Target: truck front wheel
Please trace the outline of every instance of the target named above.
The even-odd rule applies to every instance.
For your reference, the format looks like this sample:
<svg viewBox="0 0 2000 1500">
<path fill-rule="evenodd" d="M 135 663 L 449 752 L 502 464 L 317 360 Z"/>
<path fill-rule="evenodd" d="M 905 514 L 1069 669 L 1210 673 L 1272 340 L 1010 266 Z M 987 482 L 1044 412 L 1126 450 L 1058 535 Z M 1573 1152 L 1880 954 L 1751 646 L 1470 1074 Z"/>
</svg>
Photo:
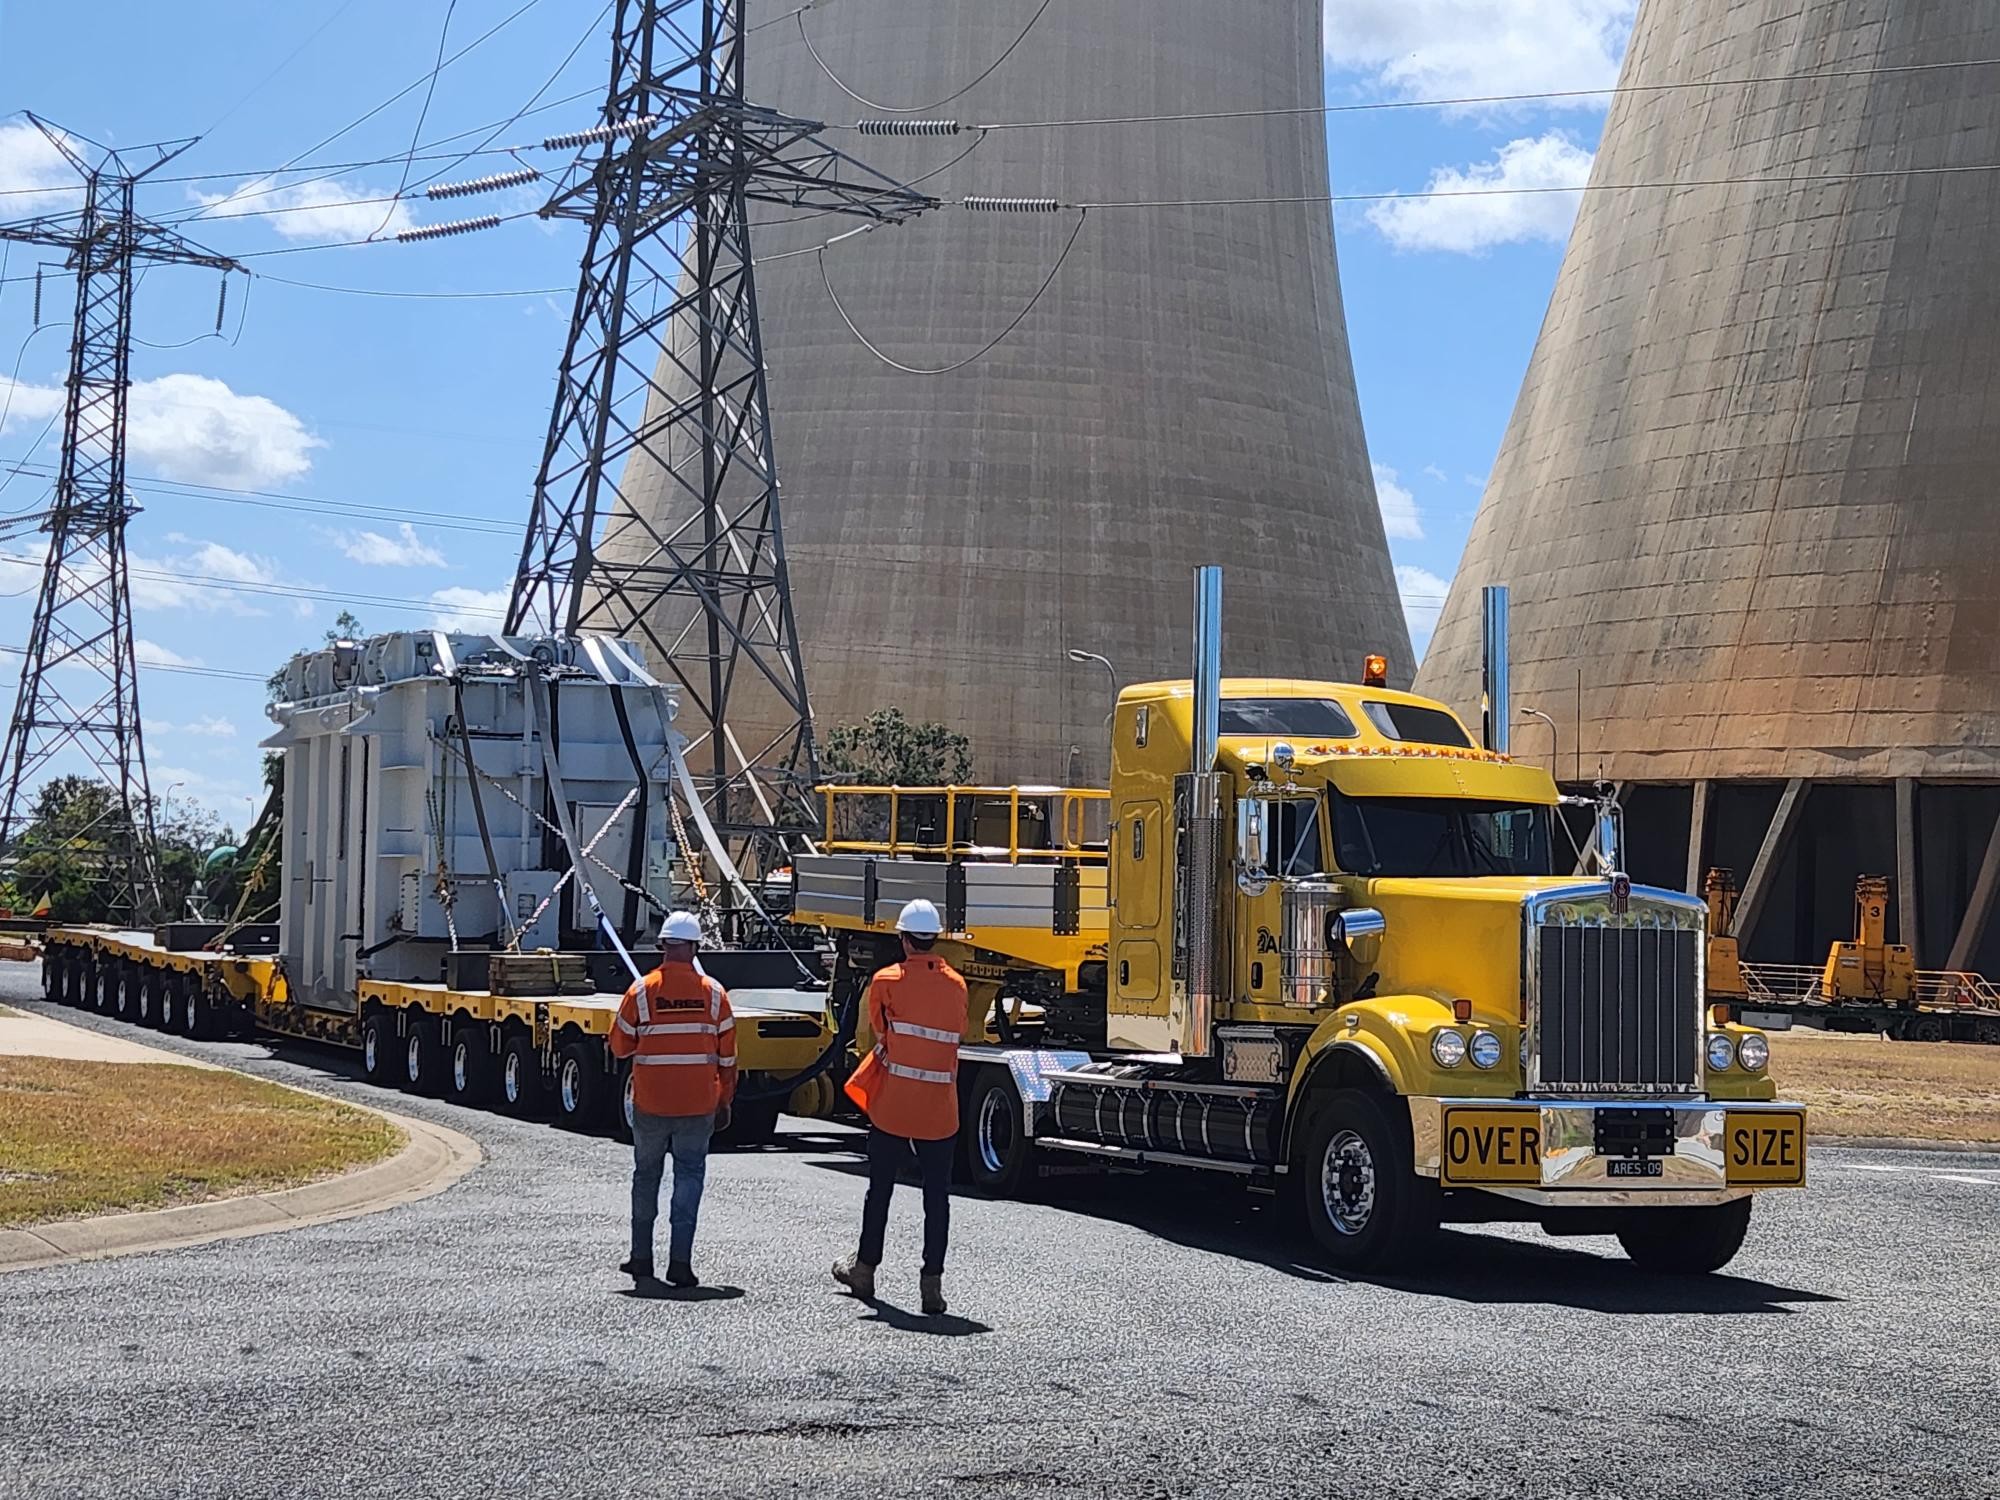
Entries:
<svg viewBox="0 0 2000 1500">
<path fill-rule="evenodd" d="M 1684 1275 L 1712 1274 L 1735 1257 L 1744 1242 L 1751 1217 L 1751 1200 L 1747 1197 L 1720 1206 L 1654 1209 L 1634 1212 L 1616 1235 L 1630 1260 L 1641 1269 L 1661 1274 Z"/>
<path fill-rule="evenodd" d="M 1382 1099 L 1360 1089 L 1332 1089 L 1313 1108 L 1294 1167 L 1309 1232 L 1333 1269 L 1355 1272 L 1392 1271 L 1419 1263 L 1435 1238 L 1441 1213 L 1437 1183 L 1415 1174 L 1408 1128 Z"/>
</svg>

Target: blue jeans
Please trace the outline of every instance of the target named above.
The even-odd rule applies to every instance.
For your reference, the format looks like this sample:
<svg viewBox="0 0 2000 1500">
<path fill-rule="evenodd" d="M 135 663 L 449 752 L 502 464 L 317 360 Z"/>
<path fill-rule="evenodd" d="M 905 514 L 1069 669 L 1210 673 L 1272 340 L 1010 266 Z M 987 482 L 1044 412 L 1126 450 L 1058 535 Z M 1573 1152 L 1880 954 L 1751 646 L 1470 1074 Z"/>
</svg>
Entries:
<svg viewBox="0 0 2000 1500">
<path fill-rule="evenodd" d="M 714 1119 L 713 1115 L 657 1116 L 635 1109 L 633 1127 L 635 1161 L 632 1190 L 632 1258 L 649 1263 L 653 1258 L 654 1233 L 666 1156 L 672 1154 L 674 1170 L 670 1204 L 670 1262 L 687 1262 L 691 1257 Z"/>
</svg>

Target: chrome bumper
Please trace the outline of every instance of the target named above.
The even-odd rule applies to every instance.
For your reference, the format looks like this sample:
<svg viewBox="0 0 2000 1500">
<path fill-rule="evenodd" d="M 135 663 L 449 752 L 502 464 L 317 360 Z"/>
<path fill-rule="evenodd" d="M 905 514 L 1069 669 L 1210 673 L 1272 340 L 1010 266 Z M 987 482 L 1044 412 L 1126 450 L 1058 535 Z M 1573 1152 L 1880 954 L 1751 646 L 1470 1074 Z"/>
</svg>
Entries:
<svg viewBox="0 0 2000 1500">
<path fill-rule="evenodd" d="M 1525 1164 L 1515 1180 L 1447 1183 L 1549 1206 L 1629 1206 L 1670 1200 L 1687 1205 L 1727 1202 L 1756 1190 L 1748 1183 L 1730 1184 L 1727 1157 L 1727 1116 L 1761 1113 L 1804 1113 L 1801 1105 L 1785 1102 L 1735 1102 L 1707 1100 L 1673 1103 L 1647 1099 L 1536 1100 L 1410 1097 L 1414 1161 L 1419 1175 L 1445 1178 L 1445 1119 L 1453 1110 L 1500 1111 L 1533 1117 L 1539 1135 L 1539 1170 Z M 1641 1113 L 1662 1130 L 1671 1125 L 1671 1150 L 1651 1155 L 1660 1168 L 1658 1176 L 1632 1177 L 1620 1172 L 1630 1154 L 1602 1154 L 1598 1148 L 1598 1114 L 1601 1109 L 1629 1117 Z"/>
</svg>

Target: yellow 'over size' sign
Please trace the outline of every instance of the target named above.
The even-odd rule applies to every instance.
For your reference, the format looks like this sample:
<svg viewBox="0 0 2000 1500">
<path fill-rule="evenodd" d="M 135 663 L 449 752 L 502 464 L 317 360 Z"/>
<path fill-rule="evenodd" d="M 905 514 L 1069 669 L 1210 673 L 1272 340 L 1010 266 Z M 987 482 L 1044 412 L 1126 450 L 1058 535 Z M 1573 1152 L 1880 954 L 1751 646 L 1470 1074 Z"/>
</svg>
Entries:
<svg viewBox="0 0 2000 1500">
<path fill-rule="evenodd" d="M 1449 1109 L 1444 1116 L 1441 1182 L 1446 1185 L 1497 1183 L 1540 1183 L 1540 1113 L 1529 1109 Z"/>
</svg>

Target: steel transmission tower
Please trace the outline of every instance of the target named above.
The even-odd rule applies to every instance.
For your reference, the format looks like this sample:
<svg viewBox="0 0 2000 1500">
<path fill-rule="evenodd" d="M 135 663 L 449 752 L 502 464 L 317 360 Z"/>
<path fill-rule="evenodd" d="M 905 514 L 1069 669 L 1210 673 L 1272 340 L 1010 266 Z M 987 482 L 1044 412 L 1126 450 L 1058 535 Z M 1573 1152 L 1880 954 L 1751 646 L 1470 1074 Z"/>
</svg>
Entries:
<svg viewBox="0 0 2000 1500">
<path fill-rule="evenodd" d="M 594 146 L 568 170 L 541 216 L 585 221 L 589 236 L 530 522 L 508 610 L 507 629 L 618 633 L 644 642 L 653 668 L 679 681 L 692 769 L 715 824 L 733 843 L 816 826 L 810 789 L 817 772 L 811 716 L 786 570 L 748 219 L 750 205 L 893 224 L 936 205 L 820 141 L 823 125 L 752 104 L 744 98 L 746 0 L 618 0 L 610 89 L 599 127 L 549 144 Z M 667 475 L 665 503 L 629 504 L 622 485 L 630 464 Z M 744 744 L 732 729 L 731 702 L 760 701 L 759 722 L 785 724 Z"/>
<path fill-rule="evenodd" d="M 77 152 L 78 138 L 28 116 L 84 179 L 82 209 L 0 225 L 0 240 L 60 250 L 77 283 L 61 456 L 52 505 L 40 522 L 49 539 L 48 554 L 4 751 L 4 787 L 0 797 L 0 848 L 24 826 L 35 783 L 59 753 L 72 746 L 115 793 L 104 871 L 114 910 L 142 918 L 158 905 L 153 809 L 144 756 L 127 573 L 125 526 L 136 510 L 125 489 L 126 428 L 135 268 L 160 264 L 199 265 L 226 272 L 242 267 L 136 215 L 135 190 L 141 180 L 193 144 L 191 140 L 112 150 L 84 141 L 101 153 L 95 166 Z"/>
</svg>

